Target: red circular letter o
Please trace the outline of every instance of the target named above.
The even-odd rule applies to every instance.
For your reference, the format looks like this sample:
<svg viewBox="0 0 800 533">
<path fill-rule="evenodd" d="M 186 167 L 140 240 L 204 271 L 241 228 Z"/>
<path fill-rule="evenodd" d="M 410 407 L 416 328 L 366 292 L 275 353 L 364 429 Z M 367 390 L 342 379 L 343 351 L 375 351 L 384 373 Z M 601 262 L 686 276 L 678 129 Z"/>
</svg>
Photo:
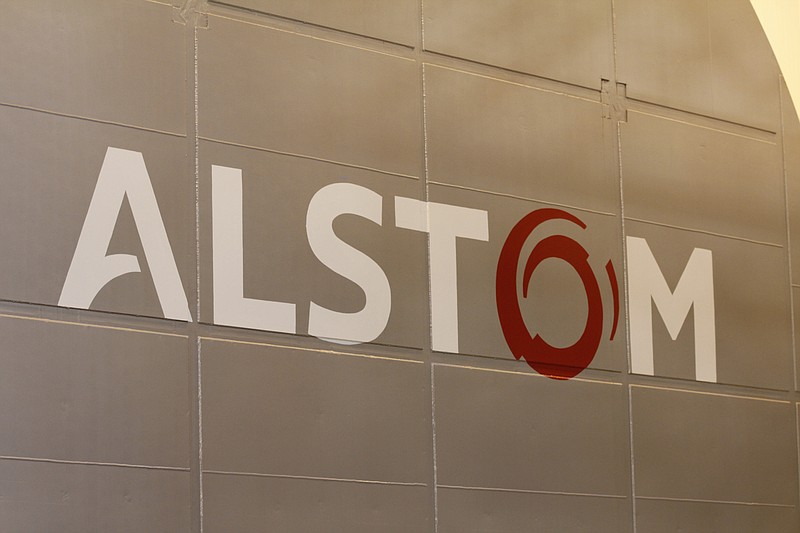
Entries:
<svg viewBox="0 0 800 533">
<path fill-rule="evenodd" d="M 588 254 L 582 246 L 568 237 L 556 235 L 545 238 L 535 246 L 526 263 L 523 276 L 523 297 L 527 297 L 529 282 L 534 270 L 544 259 L 555 258 L 565 261 L 577 272 L 584 286 L 588 305 L 588 314 L 583 333 L 578 341 L 566 348 L 553 347 L 538 335 L 532 337 L 523 319 L 519 303 L 517 287 L 517 270 L 522 249 L 527 238 L 538 225 L 549 220 L 563 219 L 585 228 L 585 224 L 576 217 L 562 210 L 548 208 L 531 212 L 517 223 L 510 233 L 503 247 L 498 261 L 496 283 L 496 297 L 498 314 L 505 339 L 516 359 L 524 358 L 533 369 L 542 374 L 555 379 L 570 379 L 589 366 L 597 351 L 602 334 L 603 322 L 603 306 L 599 287 L 595 276 L 588 262 Z"/>
</svg>

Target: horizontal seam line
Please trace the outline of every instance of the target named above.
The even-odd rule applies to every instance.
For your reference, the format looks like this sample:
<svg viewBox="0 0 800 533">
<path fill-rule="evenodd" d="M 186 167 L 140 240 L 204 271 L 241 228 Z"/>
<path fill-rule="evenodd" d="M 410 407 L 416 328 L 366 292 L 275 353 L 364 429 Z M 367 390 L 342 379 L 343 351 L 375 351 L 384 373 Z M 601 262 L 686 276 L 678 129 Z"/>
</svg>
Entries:
<svg viewBox="0 0 800 533">
<path fill-rule="evenodd" d="M 376 480 L 370 480 L 316 476 L 309 476 L 280 474 L 258 473 L 230 471 L 208 470 L 203 470 L 204 474 L 224 475 L 286 479 L 292 479 L 314 481 L 343 482 L 348 483 L 382 485 L 427 487 L 427 484 L 419 482 L 403 482 Z"/>
<path fill-rule="evenodd" d="M 239 13 L 243 13 L 296 24 L 331 32 L 339 35 L 364 39 L 372 42 L 386 44 L 397 47 L 406 52 L 414 52 L 415 46 L 365 34 L 346 30 L 288 16 L 252 8 L 245 7 L 220 0 L 209 0 L 210 5 L 218 6 Z M 403 59 L 411 59 L 379 50 L 363 47 L 333 39 L 329 39 L 283 28 L 277 28 L 265 22 L 261 23 L 230 17 L 217 13 L 205 13 L 209 16 L 240 22 L 300 36 L 341 45 L 361 50 L 369 51 Z"/>
<path fill-rule="evenodd" d="M 690 111 L 680 109 L 630 97 L 625 97 L 626 102 L 634 104 L 628 106 L 628 111 L 683 124 L 751 140 L 777 146 L 776 141 L 758 137 L 757 134 L 777 139 L 777 132 L 726 120 Z M 656 110 L 666 110 L 689 116 L 708 120 L 719 124 L 721 127 L 714 127 L 656 113 Z M 740 132 L 731 131 L 732 127 L 753 132 L 750 136 Z M 729 126 L 725 130 L 723 126 Z M 637 104 L 643 106 L 638 108 Z"/>
<path fill-rule="evenodd" d="M 436 362 L 432 364 L 435 367 L 441 367 L 470 370 L 483 371 L 487 372 L 517 375 L 535 378 L 548 378 L 545 375 L 537 373 L 532 373 L 492 368 L 485 368 L 466 365 L 462 365 L 451 363 L 440 363 Z M 599 384 L 617 386 L 622 386 L 622 383 L 610 381 L 596 380 L 576 377 L 569 380 L 569 381 L 578 382 Z"/>
<path fill-rule="evenodd" d="M 763 241 L 719 233 L 707 230 L 682 226 L 661 222 L 625 216 L 625 220 L 654 225 L 698 233 L 745 242 L 777 248 L 784 248 L 784 246 L 780 244 Z"/>
<path fill-rule="evenodd" d="M 201 140 L 231 146 L 288 156 L 331 164 L 340 166 L 368 171 L 407 179 L 420 180 L 417 176 L 399 173 L 356 164 L 342 162 L 309 155 L 284 151 L 240 143 L 233 141 L 228 141 L 199 135 L 197 139 Z"/>
<path fill-rule="evenodd" d="M 461 57 L 449 55 L 445 53 L 428 50 L 422 50 L 423 65 L 466 74 L 530 89 L 600 105 L 602 102 L 600 98 L 601 91 L 599 90 L 559 80 L 548 78 L 525 72 Z M 523 83 L 451 66 L 425 61 L 426 56 L 440 57 L 445 58 L 469 65 L 476 65 L 493 69 L 536 80 L 544 81 L 588 92 L 597 95 L 596 99 L 542 87 L 536 85 Z"/>
<path fill-rule="evenodd" d="M 0 106 L 5 107 L 36 112 L 49 115 L 86 121 L 100 124 L 118 126 L 152 133 L 156 133 L 170 136 L 178 138 L 187 138 L 186 134 L 179 133 L 136 125 L 101 119 L 66 113 L 23 105 L 4 102 L 0 102 Z"/>
<path fill-rule="evenodd" d="M 39 458 L 16 456 L 0 456 L 0 460 L 44 463 L 55 464 L 94 466 L 100 466 L 137 469 L 152 470 L 189 472 L 191 468 L 185 467 L 176 467 L 152 465 L 143 465 L 120 463 L 68 460 L 64 460 L 48 458 Z"/>
<path fill-rule="evenodd" d="M 473 187 L 443 182 L 431 180 L 429 180 L 428 184 L 463 190 L 516 199 L 541 203 L 547 205 L 576 210 L 584 212 L 613 217 L 618 216 L 613 213 L 566 204 L 529 197 L 496 191 L 486 190 Z"/>
<path fill-rule="evenodd" d="M 474 491 L 501 492 L 531 494 L 552 495 L 586 497 L 606 498 L 617 499 L 628 499 L 627 495 L 592 493 L 539 490 L 535 490 L 508 488 L 485 487 L 448 485 L 438 484 L 437 488 Z"/>
<path fill-rule="evenodd" d="M 656 497 L 654 496 L 637 496 L 634 497 L 637 499 L 657 501 L 669 501 L 680 502 L 699 503 L 722 504 L 732 505 L 751 506 L 773 507 L 784 508 L 795 508 L 795 505 L 774 503 L 756 502 L 730 501 L 724 500 L 697 499 L 687 498 Z"/>
<path fill-rule="evenodd" d="M 437 350 L 433 350 L 433 354 L 443 357 L 457 356 L 466 361 L 473 361 L 502 362 L 513 363 L 515 361 L 506 356 L 476 353 L 472 352 L 446 352 Z M 617 377 L 624 373 L 628 373 L 627 367 L 623 369 L 606 368 L 598 367 L 588 367 L 586 370 L 598 372 L 604 372 Z M 470 366 L 473 365 L 462 365 L 454 363 L 437 363 L 435 364 L 450 365 L 455 367 Z M 560 365 L 566 368 L 570 368 L 570 365 Z M 484 369 L 484 367 L 475 367 L 473 368 Z M 572 378 L 571 380 L 580 379 L 578 378 Z M 507 372 L 516 372 L 510 370 Z"/>
<path fill-rule="evenodd" d="M 79 322 L 73 322 L 37 317 L 0 313 L 0 318 L 16 319 L 66 325 L 112 330 L 147 334 L 174 337 L 186 339 L 189 336 L 175 333 L 163 332 L 125 327 L 95 324 Z"/>
<path fill-rule="evenodd" d="M 791 405 L 792 401 L 776 399 L 725 393 L 687 389 L 650 385 L 632 383 L 628 386 L 632 388 L 637 388 L 657 390 L 672 392 L 678 392 L 703 395 L 722 397 L 745 400 L 760 401 L 782 404 Z"/>
<path fill-rule="evenodd" d="M 329 43 L 367 52 L 374 53 L 409 62 L 415 61 L 414 59 L 397 54 L 357 45 L 339 40 L 325 38 L 271 25 L 265 21 L 257 22 L 229 16 L 217 13 L 207 13 L 208 16 L 253 26 L 323 42 Z M 273 17 L 288 22 L 305 24 L 309 26 L 334 32 L 339 34 L 359 37 L 400 47 L 407 52 L 414 51 L 414 47 L 355 33 L 297 20 L 260 11 L 240 7 L 222 2 L 217 2 L 212 0 L 212 4 L 225 8 L 231 9 L 241 13 L 248 13 L 265 17 Z"/>
<path fill-rule="evenodd" d="M 240 344 L 247 345 L 268 347 L 319 353 L 330 355 L 342 356 L 383 360 L 393 362 L 416 364 L 425 364 L 421 361 L 403 358 L 366 354 L 362 354 L 324 349 L 301 347 L 254 341 L 250 341 L 204 336 L 200 335 L 199 339 L 202 340 Z"/>
</svg>

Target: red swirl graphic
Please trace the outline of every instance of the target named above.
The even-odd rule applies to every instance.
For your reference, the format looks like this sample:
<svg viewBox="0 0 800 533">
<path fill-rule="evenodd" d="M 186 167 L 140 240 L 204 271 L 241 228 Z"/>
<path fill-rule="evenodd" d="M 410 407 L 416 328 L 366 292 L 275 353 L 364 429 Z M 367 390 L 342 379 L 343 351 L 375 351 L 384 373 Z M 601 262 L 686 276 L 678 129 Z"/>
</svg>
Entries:
<svg viewBox="0 0 800 533">
<path fill-rule="evenodd" d="M 588 262 L 588 253 L 579 243 L 563 235 L 554 235 L 541 240 L 534 248 L 526 262 L 523 274 L 523 297 L 527 297 L 530 279 L 537 266 L 545 259 L 556 258 L 567 262 L 578 274 L 584 286 L 588 304 L 588 314 L 582 335 L 573 345 L 563 348 L 555 347 L 549 344 L 537 334 L 532 337 L 523 319 L 519 303 L 517 288 L 517 270 L 523 246 L 531 233 L 542 223 L 557 219 L 569 221 L 584 229 L 586 225 L 578 218 L 562 210 L 547 208 L 531 212 L 518 222 L 511 231 L 503 247 L 498 261 L 496 283 L 496 297 L 498 313 L 505 340 L 517 360 L 523 358 L 537 372 L 555 379 L 570 379 L 586 368 L 594 358 L 602 336 L 603 324 L 603 304 L 597 280 Z M 615 333 L 618 316 L 618 299 L 615 273 L 610 260 L 606 266 L 614 298 L 614 319 L 613 330 Z"/>
</svg>

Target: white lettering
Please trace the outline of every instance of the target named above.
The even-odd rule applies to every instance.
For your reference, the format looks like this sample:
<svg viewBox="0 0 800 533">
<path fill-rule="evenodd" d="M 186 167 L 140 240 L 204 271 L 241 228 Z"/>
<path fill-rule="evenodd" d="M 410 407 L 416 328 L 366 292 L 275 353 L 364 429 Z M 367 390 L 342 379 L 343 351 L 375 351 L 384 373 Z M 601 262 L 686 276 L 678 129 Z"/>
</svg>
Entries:
<svg viewBox="0 0 800 533">
<path fill-rule="evenodd" d="M 290 303 L 258 300 L 244 297 L 242 185 L 242 170 L 214 165 L 212 169 L 212 208 L 214 324 L 288 333 L 295 333 L 296 323 L 295 305 Z"/>
<path fill-rule="evenodd" d="M 396 225 L 399 227 L 429 233 L 431 301 L 431 324 L 432 346 L 434 350 L 453 353 L 458 353 L 458 314 L 456 241 L 458 237 L 488 242 L 488 211 L 480 210 L 431 202 L 424 202 L 409 198 L 395 197 Z"/>
<path fill-rule="evenodd" d="M 343 344 L 366 342 L 376 339 L 385 329 L 391 310 L 391 291 L 388 279 L 381 267 L 365 254 L 340 240 L 333 231 L 333 221 L 342 214 L 355 214 L 382 226 L 382 199 L 380 195 L 364 187 L 348 183 L 335 183 L 322 188 L 313 196 L 308 207 L 306 225 L 309 245 L 318 259 L 330 269 L 359 285 L 365 294 L 366 302 L 362 310 L 354 313 L 339 312 L 330 310 L 311 302 L 309 316 L 309 334 L 328 341 Z"/>
<path fill-rule="evenodd" d="M 645 238 L 626 237 L 627 251 L 631 348 L 631 368 L 634 373 L 654 375 L 652 305 L 654 301 L 672 339 L 676 339 L 691 308 L 694 307 L 695 363 L 696 380 L 714 383 L 717 379 L 716 358 L 715 319 L 712 254 L 710 250 L 695 248 L 673 293 L 670 290 Z"/>
<path fill-rule="evenodd" d="M 88 309 L 101 289 L 114 279 L 127 273 L 142 272 L 137 256 L 126 254 L 106 255 L 124 198 L 127 196 L 146 259 L 165 318 L 178 320 L 191 321 L 189 307 L 142 154 L 138 152 L 109 147 L 107 151 L 68 273 L 58 302 L 60 306 Z"/>
</svg>

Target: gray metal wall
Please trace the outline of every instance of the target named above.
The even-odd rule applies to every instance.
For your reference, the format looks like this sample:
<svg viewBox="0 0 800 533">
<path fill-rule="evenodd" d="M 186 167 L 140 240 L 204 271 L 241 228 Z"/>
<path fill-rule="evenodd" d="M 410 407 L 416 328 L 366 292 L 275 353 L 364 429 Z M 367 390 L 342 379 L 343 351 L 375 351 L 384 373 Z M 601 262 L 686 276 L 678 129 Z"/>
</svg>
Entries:
<svg viewBox="0 0 800 533">
<path fill-rule="evenodd" d="M 7 532 L 165 531 L 416 532 L 785 532 L 798 530 L 798 395 L 792 307 L 800 276 L 800 126 L 757 18 L 746 0 L 231 0 L 227 3 L 142 0 L 0 0 L 0 428 L 0 530 Z M 545 207 L 564 209 L 587 223 L 586 233 L 564 224 L 600 264 L 611 260 L 623 285 L 621 321 L 614 341 L 607 340 L 611 317 L 604 314 L 604 338 L 590 367 L 569 381 L 548 379 L 514 358 L 504 339 L 495 305 L 495 273 L 501 248 L 512 227 L 528 212 Z M 165 320 L 130 205 L 124 202 L 107 253 L 136 255 L 142 271 L 111 280 L 85 310 L 57 306 L 108 147 L 142 153 L 194 320 Z M 364 306 L 364 292 L 317 260 L 306 238 L 306 210 L 313 195 L 326 185 L 346 182 L 366 187 L 382 196 L 383 224 L 344 216 L 333 229 L 383 268 L 392 288 L 392 312 L 385 330 L 373 343 L 345 346 L 308 336 L 309 302 L 350 313 Z M 625 237 L 645 238 L 673 290 L 695 247 L 713 253 L 717 383 L 696 382 L 692 313 L 675 341 L 654 312 L 654 376 L 631 374 Z M 297 336 L 214 325 L 211 198 L 212 164 L 243 170 L 244 296 L 296 304 Z M 488 211 L 489 240 L 457 239 L 459 353 L 432 351 L 427 237 L 395 225 L 395 196 Z M 552 260 L 536 272 L 525 319 L 554 345 L 567 346 L 579 336 L 588 310 L 574 271 Z"/>
</svg>

